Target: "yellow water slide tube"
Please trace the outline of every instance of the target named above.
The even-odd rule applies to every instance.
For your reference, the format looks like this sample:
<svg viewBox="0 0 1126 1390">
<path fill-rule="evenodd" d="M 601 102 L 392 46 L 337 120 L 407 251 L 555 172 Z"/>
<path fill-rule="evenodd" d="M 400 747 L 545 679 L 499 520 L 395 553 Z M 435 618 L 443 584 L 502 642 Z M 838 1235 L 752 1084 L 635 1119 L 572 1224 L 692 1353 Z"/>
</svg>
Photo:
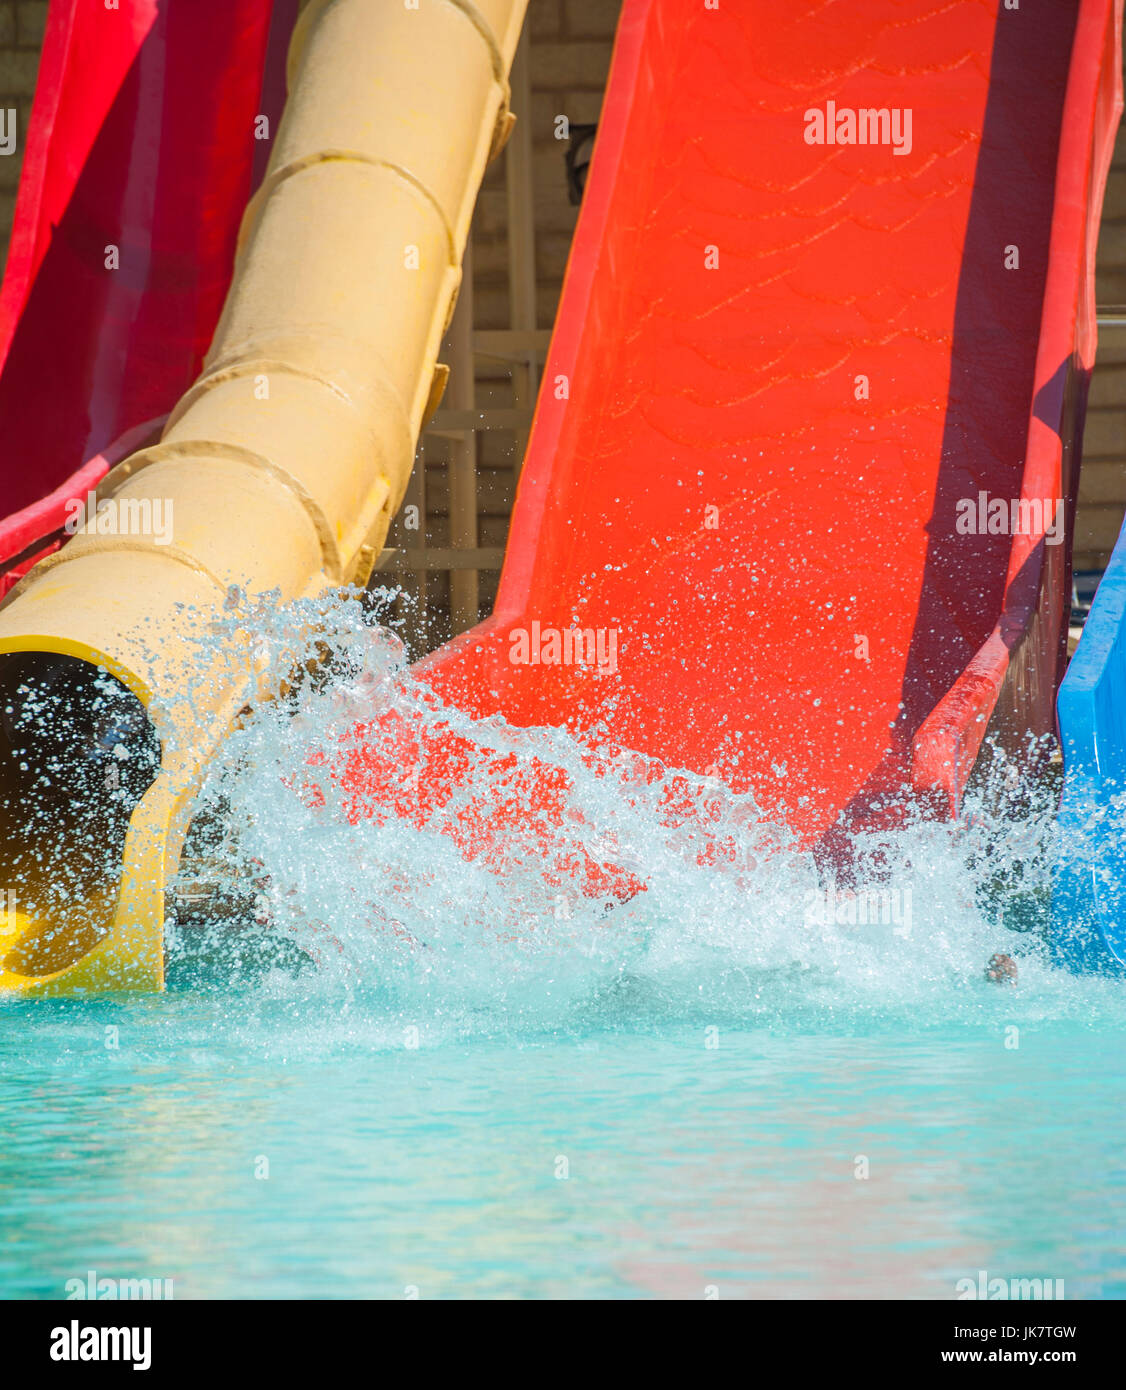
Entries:
<svg viewBox="0 0 1126 1390">
<path fill-rule="evenodd" d="M 36 727 L 27 758 L 10 758 L 0 792 L 6 909 L 0 917 L 0 990 L 44 993 L 162 987 L 165 883 L 175 872 L 201 770 L 263 680 L 250 634 L 231 637 L 230 594 L 278 592 L 283 602 L 367 579 L 408 481 L 420 427 L 441 393 L 440 343 L 454 307 L 470 219 L 484 169 L 510 128 L 508 76 L 527 0 L 310 0 L 300 14 L 289 56 L 289 96 L 265 180 L 246 212 L 231 288 L 203 372 L 173 411 L 158 443 L 129 456 L 107 475 L 97 495 L 137 509 L 160 506 L 173 522 L 170 535 L 108 536 L 83 531 L 26 575 L 0 612 L 0 705 L 10 720 L 17 709 Z M 85 785 L 72 771 L 89 748 L 117 750 L 128 795 Z"/>
</svg>

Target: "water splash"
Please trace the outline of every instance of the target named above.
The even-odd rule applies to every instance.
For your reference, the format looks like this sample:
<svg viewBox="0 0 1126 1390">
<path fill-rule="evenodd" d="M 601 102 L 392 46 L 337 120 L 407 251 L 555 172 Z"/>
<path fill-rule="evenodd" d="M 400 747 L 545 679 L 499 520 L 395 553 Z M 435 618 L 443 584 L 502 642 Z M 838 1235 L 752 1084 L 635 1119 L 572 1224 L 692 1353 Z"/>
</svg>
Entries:
<svg viewBox="0 0 1126 1390">
<path fill-rule="evenodd" d="M 559 729 L 521 729 L 445 707 L 410 671 L 397 635 L 372 623 L 357 599 L 254 610 L 253 624 L 280 686 L 290 674 L 298 635 L 314 632 L 322 661 L 276 699 L 259 705 L 224 747 L 201 792 L 193 839 L 242 887 L 224 921 L 202 913 L 170 934 L 172 960 L 195 986 L 201 977 L 185 964 L 223 941 L 238 943 L 219 958 L 221 980 L 255 962 L 259 991 L 361 1007 L 396 1029 L 426 1026 L 427 1037 L 668 1023 L 924 1027 L 954 1020 L 993 1025 L 1018 1009 L 1022 1020 L 1059 1016 L 1091 1021 L 1123 1013 L 1119 988 L 1052 968 L 1045 951 L 1056 793 L 1049 785 L 1032 797 L 999 756 L 959 827 L 918 819 L 893 832 L 860 839 L 849 879 L 828 877 L 783 827 L 766 823 L 752 797 L 620 749 L 591 753 Z M 406 727 L 416 748 L 430 741 L 460 750 L 457 783 L 446 800 L 429 804 L 416 768 L 395 762 Z M 580 877 L 556 870 L 575 852 L 642 889 L 584 894 Z M 450 829 L 474 821 L 475 805 L 506 802 L 520 811 L 492 824 L 487 853 Z M 376 746 L 380 805 L 368 804 L 347 771 L 349 755 Z M 560 770 L 561 812 L 547 828 L 535 796 L 545 767 Z M 1014 956 L 1021 972 L 1017 991 L 985 983 L 984 966 L 995 951 Z"/>
</svg>

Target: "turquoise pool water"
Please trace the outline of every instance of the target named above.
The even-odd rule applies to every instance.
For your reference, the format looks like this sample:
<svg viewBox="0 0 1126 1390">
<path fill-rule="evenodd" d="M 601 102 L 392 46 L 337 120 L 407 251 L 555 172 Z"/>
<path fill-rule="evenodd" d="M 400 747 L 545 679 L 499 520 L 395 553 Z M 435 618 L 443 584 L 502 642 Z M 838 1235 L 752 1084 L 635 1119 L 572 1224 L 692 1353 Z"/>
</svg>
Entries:
<svg viewBox="0 0 1126 1390">
<path fill-rule="evenodd" d="M 59 1298 L 89 1278 L 171 1280 L 175 1298 L 382 1297 L 956 1297 L 961 1280 L 1062 1280 L 1065 1298 L 1126 1297 L 1126 986 L 1052 969 L 1042 943 L 1054 845 L 1051 788 L 1032 806 L 1025 791 L 984 788 L 959 827 L 920 822 L 862 847 L 852 873 L 838 882 L 740 798 L 705 778 L 689 789 L 701 814 L 671 825 L 659 806 L 666 777 L 631 794 L 590 772 L 561 734 L 479 726 L 470 731 L 495 750 L 466 774 L 480 789 L 503 764 L 541 756 L 569 770 L 568 824 L 595 855 L 626 865 L 648 888 L 613 909 L 545 883 L 537 840 L 514 830 L 498 864 L 466 863 L 450 836 L 431 826 L 349 815 L 316 753 L 339 746 L 356 719 L 390 707 L 457 724 L 459 715 L 424 708 L 395 644 L 348 611 L 339 621 L 337 675 L 286 708 L 268 706 L 228 743 L 201 796 L 199 825 L 218 827 L 209 849 L 258 891 L 240 920 L 180 922 L 169 936 L 173 986 L 164 996 L 0 1002 L 0 1295 Z M 986 983 L 984 964 L 998 950 L 1018 960 L 1017 988 Z M 727 846 L 720 865 L 701 857 L 704 841 Z M 292 620 L 276 629 L 280 665 Z"/>
<path fill-rule="evenodd" d="M 175 1298 L 630 1297 L 952 1297 L 963 1277 L 1063 1278 L 1068 1299 L 1126 1296 L 1126 1176 L 1121 1016 L 1108 1000 L 1099 1026 L 1037 1016 L 1037 1002 L 987 1001 L 972 1024 L 920 1026 L 906 1018 L 828 1028 L 795 1018 L 759 1026 L 707 1023 L 708 1010 L 676 1023 L 608 1026 L 592 1019 L 570 1034 L 421 1039 L 417 1050 L 403 1045 L 404 1020 L 290 999 L 168 996 L 163 999 L 5 1006 L 0 1060 L 0 1288 L 6 1296 L 62 1298 L 69 1278 L 173 1278 Z M 1020 1048 L 1005 1048 L 1005 1029 L 1021 1019 Z M 106 1027 L 118 1028 L 118 1050 L 106 1048 Z M 869 1177 L 857 1178 L 859 1154 L 868 1157 Z"/>
</svg>

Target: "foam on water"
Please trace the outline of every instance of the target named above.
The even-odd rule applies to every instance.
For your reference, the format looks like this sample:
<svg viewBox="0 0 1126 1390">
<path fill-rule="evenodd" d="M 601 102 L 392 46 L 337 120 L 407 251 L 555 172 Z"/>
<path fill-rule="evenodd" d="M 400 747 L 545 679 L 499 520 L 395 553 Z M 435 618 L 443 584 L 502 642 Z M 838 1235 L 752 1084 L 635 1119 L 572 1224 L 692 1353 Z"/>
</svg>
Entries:
<svg viewBox="0 0 1126 1390">
<path fill-rule="evenodd" d="M 1055 797 L 1048 788 L 1034 803 L 984 787 L 962 826 L 922 820 L 860 844 L 851 880 L 835 884 L 780 826 L 765 825 L 751 797 L 734 795 L 715 780 L 671 769 L 645 783 L 628 751 L 609 753 L 598 776 L 583 748 L 558 729 L 516 729 L 497 719 L 479 722 L 443 705 L 410 673 L 399 638 L 367 620 L 358 601 L 344 600 L 272 611 L 264 604 L 250 615 L 279 677 L 291 660 L 297 634 L 315 631 L 328 665 L 287 700 L 263 703 L 224 747 L 200 794 L 200 812 L 225 828 L 225 850 L 258 886 L 269 925 L 242 924 L 247 949 L 296 944 L 314 968 L 270 971 L 255 985 L 259 993 L 357 1007 L 401 1046 L 403 1027 L 424 1026 L 428 1040 L 467 1034 L 521 1033 L 698 1021 L 741 1026 L 924 1027 L 953 1022 L 994 1022 L 1012 1010 L 1015 991 L 985 982 L 984 965 L 995 951 L 1018 960 L 1020 1015 L 1104 1023 L 1126 1017 L 1120 985 L 1054 969 L 1045 954 Z M 517 825 L 486 863 L 468 860 L 439 823 L 351 816 L 329 767 L 358 724 L 389 711 L 473 739 L 481 748 L 458 795 L 468 798 L 500 785 L 511 795 L 517 772 L 536 761 L 565 769 L 569 782 L 566 823 L 594 860 L 622 866 L 648 886 L 623 904 L 585 897 L 544 878 L 541 839 Z M 672 827 L 661 809 L 674 778 L 699 813 Z M 707 842 L 725 845 L 722 863 L 700 863 Z M 857 892 L 882 905 L 869 911 L 857 911 Z"/>
</svg>

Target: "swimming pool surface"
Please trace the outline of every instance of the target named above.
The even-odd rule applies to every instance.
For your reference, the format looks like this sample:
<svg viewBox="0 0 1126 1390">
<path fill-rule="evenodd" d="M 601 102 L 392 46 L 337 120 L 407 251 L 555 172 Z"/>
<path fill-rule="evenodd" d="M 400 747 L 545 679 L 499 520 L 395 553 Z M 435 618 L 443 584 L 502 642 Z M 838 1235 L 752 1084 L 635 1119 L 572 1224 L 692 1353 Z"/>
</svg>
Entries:
<svg viewBox="0 0 1126 1390">
<path fill-rule="evenodd" d="M 963 1277 L 1064 1279 L 1067 1299 L 1126 1296 L 1126 1175 L 1121 1011 L 1113 996 L 1086 1000 L 1101 1024 L 1044 1016 L 1045 998 L 1018 1001 L 1015 993 L 985 999 L 975 1020 L 937 1026 L 901 1017 L 857 1026 L 798 1020 L 740 1027 L 702 1006 L 696 1017 L 666 1023 L 578 1021 L 568 1032 L 463 1037 L 423 1023 L 415 1048 L 412 1021 L 294 999 L 215 995 L 6 1005 L 0 1014 L 0 1289 L 6 1297 L 62 1298 L 69 1278 L 171 1278 L 178 1298 L 709 1297 L 953 1298 Z"/>
<path fill-rule="evenodd" d="M 959 826 L 920 821 L 858 845 L 853 875 L 838 882 L 742 798 L 697 777 L 701 817 L 670 825 L 657 782 L 627 801 L 558 731 L 478 727 L 515 765 L 540 755 L 570 769 L 570 810 L 594 853 L 627 865 L 647 887 L 619 906 L 563 895 L 545 880 L 535 838 L 503 843 L 503 871 L 464 859 L 450 835 L 398 819 L 350 818 L 326 776 L 320 801 L 294 791 L 364 710 L 418 700 L 400 656 L 357 627 L 352 666 L 291 713 L 271 705 L 228 740 L 200 796 L 200 824 L 211 810 L 224 831 L 223 862 L 251 864 L 270 901 L 257 950 L 252 920 L 171 933 L 172 987 L 164 995 L 0 1001 L 0 1295 L 63 1298 L 70 1280 L 172 1279 L 174 1297 L 955 1298 L 961 1280 L 1062 1280 L 1065 1298 L 1126 1297 L 1126 984 L 1052 968 L 1043 943 L 1056 844 L 1053 788 L 971 801 Z M 1018 960 L 1017 988 L 986 983 L 984 964 L 999 949 Z M 728 858 L 703 863 L 702 822 Z"/>
</svg>

